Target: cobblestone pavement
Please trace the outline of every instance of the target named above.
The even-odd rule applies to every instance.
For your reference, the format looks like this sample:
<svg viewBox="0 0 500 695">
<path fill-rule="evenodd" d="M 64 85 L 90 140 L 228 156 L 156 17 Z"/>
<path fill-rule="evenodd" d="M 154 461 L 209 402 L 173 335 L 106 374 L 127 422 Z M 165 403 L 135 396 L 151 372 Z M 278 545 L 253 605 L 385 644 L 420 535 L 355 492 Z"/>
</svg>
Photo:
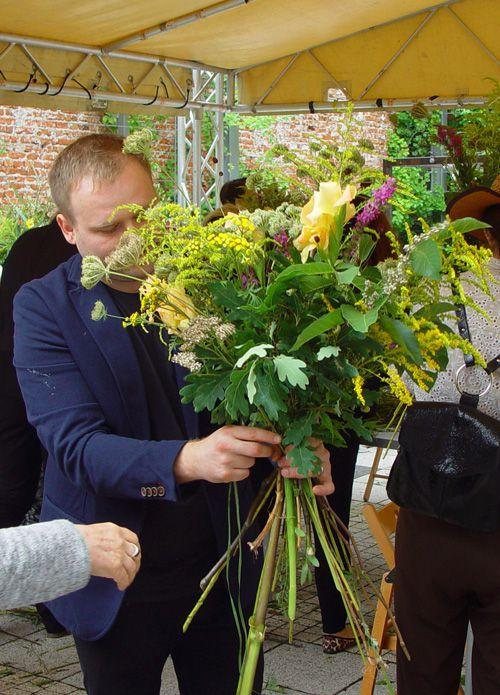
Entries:
<svg viewBox="0 0 500 695">
<path fill-rule="evenodd" d="M 288 644 L 288 625 L 281 614 L 272 612 L 268 622 L 266 646 L 265 694 L 284 693 L 288 695 L 353 695 L 358 692 L 362 674 L 362 664 L 355 650 L 332 656 L 324 655 L 321 648 L 322 633 L 320 615 L 314 584 L 302 588 L 299 592 L 294 641 L 293 645 Z M 24 610 L 17 612 L 0 612 L 0 695 L 21 695 L 31 694 L 62 695 L 85 692 L 78 661 L 72 638 L 48 639 L 32 613 Z M 386 566 L 361 515 L 362 497 L 374 450 L 363 447 L 360 453 L 354 487 L 351 529 L 359 545 L 366 569 L 377 585 Z M 178 695 L 175 676 L 171 663 L 167 663 L 162 680 L 162 695 Z M 376 480 L 371 497 L 373 503 L 385 502 L 385 481 Z M 380 472 L 387 471 L 394 457 L 390 451 L 380 467 Z M 387 655 L 390 674 L 394 679 L 394 654 Z M 375 695 L 386 693 L 386 687 L 380 684 L 376 686 Z M 371 608 L 367 607 L 366 614 L 371 619 Z"/>
</svg>

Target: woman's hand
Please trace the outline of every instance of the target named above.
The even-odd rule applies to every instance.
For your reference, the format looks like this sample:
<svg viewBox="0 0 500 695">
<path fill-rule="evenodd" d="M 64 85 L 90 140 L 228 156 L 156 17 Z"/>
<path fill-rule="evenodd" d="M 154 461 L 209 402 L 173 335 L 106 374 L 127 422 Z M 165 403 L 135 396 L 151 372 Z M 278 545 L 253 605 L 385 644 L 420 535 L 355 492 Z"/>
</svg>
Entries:
<svg viewBox="0 0 500 695">
<path fill-rule="evenodd" d="M 125 528 L 118 526 L 113 523 L 99 523 L 88 525 L 75 525 L 76 528 L 82 536 L 86 544 L 90 559 L 91 567 L 90 571 L 91 575 L 113 579 L 121 591 L 125 590 L 133 581 L 139 569 L 141 557 L 139 539 L 135 533 Z"/>
<path fill-rule="evenodd" d="M 328 451 L 320 440 L 313 438 L 308 438 L 310 443 L 316 456 L 320 459 L 322 468 L 320 473 L 317 477 L 318 483 L 312 487 L 314 494 L 318 496 L 333 494 L 335 488 L 332 480 L 330 456 Z M 300 479 L 306 477 L 298 473 L 297 468 L 291 467 L 291 461 L 286 455 L 293 447 L 288 445 L 285 450 L 285 455 L 278 461 L 278 465 L 281 470 L 282 477 Z"/>
</svg>

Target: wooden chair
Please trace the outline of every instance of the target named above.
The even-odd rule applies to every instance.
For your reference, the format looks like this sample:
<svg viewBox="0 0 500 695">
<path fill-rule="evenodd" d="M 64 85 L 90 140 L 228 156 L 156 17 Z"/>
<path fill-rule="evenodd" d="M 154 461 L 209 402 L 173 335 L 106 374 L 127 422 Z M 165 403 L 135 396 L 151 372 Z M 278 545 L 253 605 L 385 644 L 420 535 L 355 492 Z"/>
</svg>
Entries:
<svg viewBox="0 0 500 695">
<path fill-rule="evenodd" d="M 369 502 L 374 482 L 376 478 L 387 480 L 389 476 L 378 472 L 381 458 L 385 449 L 398 449 L 398 434 L 391 430 L 376 432 L 372 441 L 367 443 L 368 445 L 377 447 L 376 449 L 372 464 L 364 492 L 363 498 L 365 502 Z"/>
<path fill-rule="evenodd" d="M 399 508 L 396 504 L 391 502 L 378 509 L 372 504 L 365 504 L 363 508 L 363 514 L 387 564 L 389 571 L 384 574 L 381 581 L 380 592 L 383 601 L 379 598 L 377 602 L 371 634 L 372 639 L 379 645 L 379 651 L 387 649 L 396 652 L 397 642 L 397 636 L 391 628 L 391 620 L 386 606 L 392 606 L 394 589 L 392 576 L 395 565 L 395 557 L 394 544 L 391 536 L 395 533 Z M 360 695 L 373 695 L 378 672 L 375 650 L 369 650 L 369 660 L 365 668 L 360 690 Z M 458 691 L 458 695 L 465 695 L 461 686 Z"/>
<path fill-rule="evenodd" d="M 389 571 L 383 575 L 380 587 L 380 591 L 383 601 L 378 598 L 371 634 L 372 639 L 379 645 L 379 650 L 385 649 L 396 650 L 397 642 L 396 636 L 390 629 L 390 619 L 386 606 L 390 606 L 393 600 L 393 587 L 391 572 L 394 568 L 395 562 L 394 544 L 391 537 L 395 533 L 399 508 L 396 504 L 391 502 L 378 509 L 370 503 L 364 505 L 363 514 L 387 564 Z M 368 654 L 369 660 L 365 667 L 359 695 L 373 695 L 378 672 L 376 661 L 376 653 L 374 649 L 370 649 Z"/>
</svg>

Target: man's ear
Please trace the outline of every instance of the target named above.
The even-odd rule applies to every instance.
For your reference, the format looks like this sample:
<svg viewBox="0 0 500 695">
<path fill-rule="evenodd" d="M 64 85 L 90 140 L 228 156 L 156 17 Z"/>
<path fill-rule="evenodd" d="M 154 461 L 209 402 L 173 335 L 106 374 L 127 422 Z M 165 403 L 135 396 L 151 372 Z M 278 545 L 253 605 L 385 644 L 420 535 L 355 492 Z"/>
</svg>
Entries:
<svg viewBox="0 0 500 695">
<path fill-rule="evenodd" d="M 61 213 L 58 213 L 56 217 L 57 222 L 67 242 L 74 245 L 76 244 L 76 239 L 73 224 L 68 217 Z"/>
</svg>

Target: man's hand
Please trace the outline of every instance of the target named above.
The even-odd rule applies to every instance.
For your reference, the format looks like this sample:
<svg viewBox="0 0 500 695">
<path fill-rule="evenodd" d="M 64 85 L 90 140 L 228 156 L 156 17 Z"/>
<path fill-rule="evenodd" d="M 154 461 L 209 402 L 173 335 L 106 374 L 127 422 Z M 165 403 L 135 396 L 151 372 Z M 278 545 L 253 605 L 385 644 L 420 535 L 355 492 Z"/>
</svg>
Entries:
<svg viewBox="0 0 500 695">
<path fill-rule="evenodd" d="M 84 539 L 89 553 L 91 565 L 91 575 L 113 579 L 121 591 L 125 590 L 133 581 L 140 567 L 140 549 L 139 540 L 136 534 L 129 530 L 111 523 L 99 523 L 88 525 L 74 525 Z"/>
<path fill-rule="evenodd" d="M 188 442 L 183 448 L 177 457 L 174 466 L 174 477 L 179 484 L 196 480 L 204 480 L 214 483 L 225 483 L 241 481 L 249 476 L 251 467 L 255 464 L 255 458 L 269 458 L 276 462 L 281 456 L 279 445 L 282 437 L 270 431 L 253 427 L 228 425 L 223 427 L 204 439 Z"/>
<path fill-rule="evenodd" d="M 333 494 L 335 488 L 332 480 L 330 456 L 328 451 L 320 440 L 313 438 L 309 438 L 309 442 L 312 446 L 315 454 L 320 459 L 322 467 L 321 472 L 317 477 L 318 483 L 312 487 L 314 494 L 318 496 Z M 297 469 L 291 467 L 291 460 L 285 455 L 278 460 L 278 465 L 281 469 L 281 476 L 289 478 L 305 478 L 298 473 Z M 288 453 L 293 447 L 287 446 L 284 453 Z"/>
</svg>

